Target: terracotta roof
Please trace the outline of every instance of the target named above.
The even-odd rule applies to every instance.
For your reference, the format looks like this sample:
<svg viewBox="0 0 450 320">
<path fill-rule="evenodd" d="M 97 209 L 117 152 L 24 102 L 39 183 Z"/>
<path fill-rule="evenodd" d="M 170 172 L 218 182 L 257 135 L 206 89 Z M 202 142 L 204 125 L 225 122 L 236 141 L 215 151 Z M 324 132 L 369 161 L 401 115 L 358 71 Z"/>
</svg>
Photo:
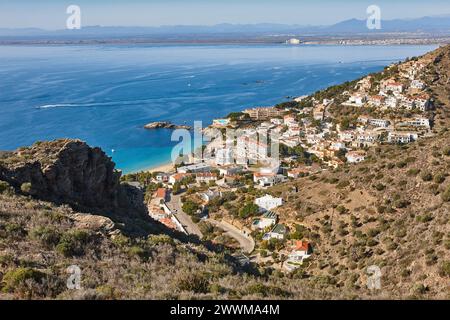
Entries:
<svg viewBox="0 0 450 320">
<path fill-rule="evenodd" d="M 427 100 L 431 97 L 427 94 L 425 93 L 424 93 L 415 97 L 418 99 Z"/>
<path fill-rule="evenodd" d="M 156 197 L 159 198 L 165 199 L 167 195 L 167 190 L 164 188 L 158 188 L 156 192 Z"/>
<path fill-rule="evenodd" d="M 171 177 L 177 181 L 181 180 L 189 174 L 181 173 L 177 173 L 171 176 Z"/>
<path fill-rule="evenodd" d="M 305 241 L 300 241 L 298 240 L 294 242 L 294 250 L 301 251 L 309 251 L 310 246 L 309 242 Z"/>
<path fill-rule="evenodd" d="M 176 226 L 170 218 L 163 218 L 158 221 L 160 222 L 166 226 L 172 229 L 176 229 Z"/>
</svg>

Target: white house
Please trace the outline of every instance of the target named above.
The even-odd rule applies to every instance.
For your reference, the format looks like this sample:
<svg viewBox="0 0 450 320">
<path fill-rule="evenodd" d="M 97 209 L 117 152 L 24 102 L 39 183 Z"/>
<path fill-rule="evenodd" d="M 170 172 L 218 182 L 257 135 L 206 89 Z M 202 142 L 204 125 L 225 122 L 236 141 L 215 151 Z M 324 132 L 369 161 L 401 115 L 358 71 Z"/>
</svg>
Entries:
<svg viewBox="0 0 450 320">
<path fill-rule="evenodd" d="M 279 118 L 271 118 L 270 121 L 272 124 L 277 125 L 281 125 L 283 124 L 283 120 Z"/>
<path fill-rule="evenodd" d="M 349 130 L 345 131 L 341 131 L 339 134 L 339 139 L 342 141 L 346 142 L 350 142 L 356 139 L 356 132 L 354 131 Z"/>
<path fill-rule="evenodd" d="M 430 120 L 427 118 L 421 117 L 417 117 L 413 119 L 409 119 L 399 124 L 402 125 L 416 127 L 421 127 L 430 128 Z"/>
<path fill-rule="evenodd" d="M 178 182 L 181 182 L 184 178 L 189 176 L 189 174 L 183 173 L 178 173 L 171 175 L 169 178 L 169 184 L 173 184 L 172 185 Z"/>
<path fill-rule="evenodd" d="M 201 193 L 200 192 L 200 197 L 207 203 L 211 201 L 213 199 L 221 196 L 223 194 L 219 191 L 208 190 L 208 191 Z"/>
<path fill-rule="evenodd" d="M 243 167 L 238 165 L 227 165 L 223 167 L 220 167 L 219 170 L 219 174 L 225 176 L 234 175 L 243 171 Z"/>
<path fill-rule="evenodd" d="M 206 172 L 202 172 L 204 173 L 197 173 L 196 176 L 196 182 L 198 183 L 203 182 L 207 183 L 211 181 L 216 181 L 218 178 L 216 173 Z"/>
<path fill-rule="evenodd" d="M 358 106 L 362 106 L 367 100 L 367 96 L 360 93 L 355 93 L 351 95 L 348 101 L 349 104 L 352 104 Z"/>
<path fill-rule="evenodd" d="M 310 257 L 312 252 L 310 244 L 306 241 L 295 241 L 292 247 L 292 249 L 288 257 L 288 258 L 283 265 L 283 268 L 287 270 L 288 271 L 292 271 L 296 269 L 302 264 L 305 259 Z"/>
<path fill-rule="evenodd" d="M 346 158 L 349 163 L 358 163 L 364 161 L 367 155 L 366 152 L 362 151 L 350 151 L 346 154 Z"/>
<path fill-rule="evenodd" d="M 259 207 L 261 212 L 268 211 L 269 211 L 283 204 L 283 199 L 281 198 L 277 198 L 267 194 L 265 196 L 255 199 L 254 203 Z"/>
<path fill-rule="evenodd" d="M 254 230 L 259 229 L 259 230 L 263 230 L 276 224 L 278 219 L 278 216 L 273 212 L 269 211 L 264 213 L 261 217 L 253 221 L 252 227 L 250 227 Z"/>
<path fill-rule="evenodd" d="M 358 134 L 358 135 L 355 142 L 353 144 L 354 146 L 361 147 L 370 146 L 376 143 L 379 137 L 379 134 L 375 132 L 369 131 L 365 131 L 365 132 Z"/>
<path fill-rule="evenodd" d="M 384 96 L 379 95 L 369 96 L 369 103 L 375 106 L 379 106 L 383 105 L 386 99 Z"/>
<path fill-rule="evenodd" d="M 411 88 L 414 89 L 422 90 L 425 88 L 425 84 L 422 81 L 418 80 L 413 80 L 410 85 Z"/>
<path fill-rule="evenodd" d="M 204 163 L 199 163 L 197 164 L 193 164 L 177 168 L 177 172 L 180 173 L 190 173 L 207 172 L 211 170 L 211 168 L 208 164 Z"/>
<path fill-rule="evenodd" d="M 409 96 L 404 96 L 401 101 L 401 106 L 409 110 L 411 110 L 415 108 L 415 102 L 414 98 L 413 98 Z"/>
<path fill-rule="evenodd" d="M 424 112 L 430 110 L 432 106 L 429 95 L 425 94 L 423 94 L 415 98 L 415 104 L 418 109 Z"/>
<path fill-rule="evenodd" d="M 396 108 L 398 105 L 398 99 L 396 97 L 392 96 L 388 96 L 385 101 L 385 105 L 390 108 Z"/>
<path fill-rule="evenodd" d="M 389 80 L 382 81 L 381 87 L 383 91 L 390 91 L 398 93 L 402 93 L 404 88 L 402 83 L 397 82 L 391 79 L 387 79 Z"/>
<path fill-rule="evenodd" d="M 376 127 L 380 127 L 385 128 L 389 126 L 390 122 L 388 120 L 380 119 L 369 119 L 369 124 Z"/>
<path fill-rule="evenodd" d="M 289 125 L 292 123 L 296 123 L 296 119 L 294 115 L 292 114 L 288 114 L 283 117 L 284 124 Z"/>
<path fill-rule="evenodd" d="M 388 141 L 389 143 L 393 143 L 406 144 L 414 141 L 417 140 L 418 136 L 417 134 L 408 132 L 389 132 L 388 137 Z"/>
<path fill-rule="evenodd" d="M 268 186 L 272 186 L 285 180 L 285 176 L 273 173 L 254 173 L 254 183 L 256 183 L 262 186 L 263 187 Z"/>
<path fill-rule="evenodd" d="M 263 240 L 267 240 L 274 239 L 283 240 L 285 237 L 287 233 L 287 228 L 285 225 L 281 224 L 278 224 L 274 226 L 274 227 L 271 231 L 267 233 L 263 236 Z"/>
<path fill-rule="evenodd" d="M 169 180 L 170 175 L 166 173 L 158 173 L 156 176 L 156 180 L 159 182 L 168 182 Z"/>
</svg>

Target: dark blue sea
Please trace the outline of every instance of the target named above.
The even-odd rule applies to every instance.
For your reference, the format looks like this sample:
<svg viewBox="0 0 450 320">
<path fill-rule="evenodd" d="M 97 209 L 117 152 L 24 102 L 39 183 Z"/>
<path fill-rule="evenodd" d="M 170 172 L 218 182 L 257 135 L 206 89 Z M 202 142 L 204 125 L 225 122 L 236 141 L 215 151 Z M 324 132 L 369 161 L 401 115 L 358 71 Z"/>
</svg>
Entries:
<svg viewBox="0 0 450 320">
<path fill-rule="evenodd" d="M 177 142 L 171 142 L 171 130 L 146 131 L 142 126 L 152 121 L 167 120 L 177 124 L 191 124 L 195 120 L 202 120 L 205 127 L 214 119 L 248 107 L 272 105 L 286 100 L 290 97 L 303 95 L 380 70 L 388 64 L 433 50 L 436 46 L 291 46 L 281 45 L 149 46 L 139 45 L 123 46 L 0 46 L 0 150 L 11 150 L 21 146 L 27 146 L 38 140 L 45 140 L 65 137 L 82 139 L 91 145 L 102 147 L 124 172 L 131 172 L 156 166 L 170 161 L 171 148 Z"/>
</svg>

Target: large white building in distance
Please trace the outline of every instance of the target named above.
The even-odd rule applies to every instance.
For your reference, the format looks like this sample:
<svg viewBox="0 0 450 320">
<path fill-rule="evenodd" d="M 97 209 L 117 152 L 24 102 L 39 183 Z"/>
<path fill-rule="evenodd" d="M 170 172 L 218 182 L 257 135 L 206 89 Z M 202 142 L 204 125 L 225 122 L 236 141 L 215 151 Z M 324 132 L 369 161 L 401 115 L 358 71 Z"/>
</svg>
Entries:
<svg viewBox="0 0 450 320">
<path fill-rule="evenodd" d="M 298 45 L 302 42 L 300 40 L 295 38 L 292 38 L 288 40 L 287 39 L 286 43 L 292 45 Z"/>
</svg>

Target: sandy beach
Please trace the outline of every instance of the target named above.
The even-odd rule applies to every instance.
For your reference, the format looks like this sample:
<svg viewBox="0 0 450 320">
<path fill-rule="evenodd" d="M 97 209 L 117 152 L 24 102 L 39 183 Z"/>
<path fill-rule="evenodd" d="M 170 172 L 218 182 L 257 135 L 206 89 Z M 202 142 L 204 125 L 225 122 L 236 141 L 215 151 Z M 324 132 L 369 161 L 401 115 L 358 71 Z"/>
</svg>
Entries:
<svg viewBox="0 0 450 320">
<path fill-rule="evenodd" d="M 168 172 L 175 171 L 174 168 L 173 164 L 170 162 L 165 164 L 150 168 L 144 171 L 151 172 Z"/>
</svg>

